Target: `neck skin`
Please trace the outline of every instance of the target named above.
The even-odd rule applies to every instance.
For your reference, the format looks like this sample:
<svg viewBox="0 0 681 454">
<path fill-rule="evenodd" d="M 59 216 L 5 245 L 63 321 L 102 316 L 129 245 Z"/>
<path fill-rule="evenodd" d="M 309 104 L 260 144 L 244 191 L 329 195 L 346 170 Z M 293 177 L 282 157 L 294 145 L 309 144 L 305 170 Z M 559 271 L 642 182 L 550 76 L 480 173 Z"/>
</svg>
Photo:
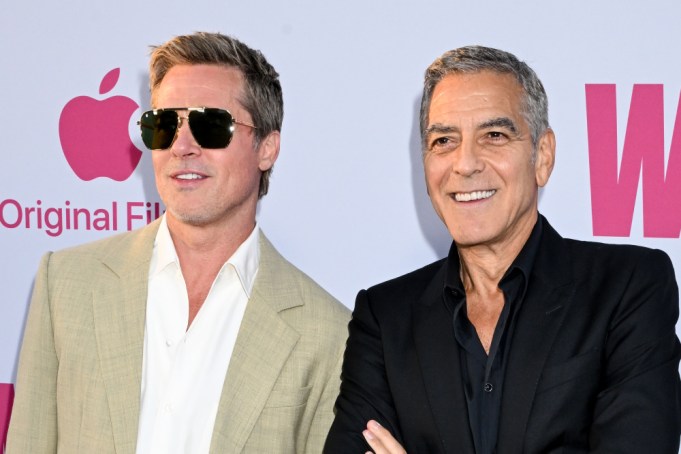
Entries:
<svg viewBox="0 0 681 454">
<path fill-rule="evenodd" d="M 535 211 L 520 227 L 507 238 L 499 242 L 470 246 L 461 246 L 457 245 L 460 262 L 460 276 L 467 296 L 477 294 L 482 297 L 482 301 L 487 300 L 486 296 L 490 296 L 499 293 L 498 283 L 520 252 L 527 241 L 538 218 L 538 213 Z"/>
<path fill-rule="evenodd" d="M 505 303 L 504 295 L 498 285 L 504 274 L 518 255 L 528 239 L 536 222 L 538 214 L 535 210 L 530 216 L 505 238 L 486 244 L 458 247 L 460 265 L 461 278 L 466 294 L 466 312 L 469 320 L 475 328 L 477 334 L 484 351 L 489 354 L 495 330 L 502 310 Z"/>
<path fill-rule="evenodd" d="M 179 220 L 169 212 L 167 216 L 167 223 L 180 263 L 191 262 L 198 259 L 202 262 L 208 262 L 215 261 L 220 263 L 220 267 L 227 261 L 250 234 L 255 226 L 255 207 L 249 215 L 243 216 L 239 219 L 228 222 L 212 223 L 205 226 L 188 224 Z"/>
<path fill-rule="evenodd" d="M 187 329 L 188 329 L 204 302 L 216 277 L 224 264 L 234 253 L 250 234 L 255 226 L 255 219 L 256 203 L 252 203 L 248 208 L 240 212 L 237 216 L 212 222 L 206 225 L 192 225 L 181 221 L 167 211 L 167 223 L 179 260 L 188 295 L 189 309 Z"/>
</svg>

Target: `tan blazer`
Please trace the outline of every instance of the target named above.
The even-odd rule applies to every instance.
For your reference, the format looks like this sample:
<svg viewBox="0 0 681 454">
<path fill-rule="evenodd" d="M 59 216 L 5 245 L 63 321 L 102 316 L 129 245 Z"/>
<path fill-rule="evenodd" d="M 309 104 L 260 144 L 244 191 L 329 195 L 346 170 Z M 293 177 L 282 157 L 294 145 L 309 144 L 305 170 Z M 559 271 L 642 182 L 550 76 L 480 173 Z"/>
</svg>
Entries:
<svg viewBox="0 0 681 454">
<path fill-rule="evenodd" d="M 8 435 L 7 454 L 44 453 L 135 453 L 139 413 L 145 313 L 149 265 L 158 221 L 142 229 L 44 256 L 36 279 L 20 356 L 14 407 Z M 224 384 L 210 447 L 210 453 L 320 453 L 333 416 L 332 408 L 339 389 L 341 361 L 347 335 L 348 310 L 280 255 L 262 234 L 260 240 L 260 266 L 239 332 Z"/>
</svg>

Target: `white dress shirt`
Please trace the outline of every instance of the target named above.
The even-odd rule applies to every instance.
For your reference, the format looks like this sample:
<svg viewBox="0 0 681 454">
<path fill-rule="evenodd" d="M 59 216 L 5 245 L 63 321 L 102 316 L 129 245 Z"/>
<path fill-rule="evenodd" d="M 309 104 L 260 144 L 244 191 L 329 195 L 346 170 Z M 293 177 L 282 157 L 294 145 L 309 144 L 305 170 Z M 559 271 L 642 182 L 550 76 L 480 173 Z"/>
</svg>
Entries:
<svg viewBox="0 0 681 454">
<path fill-rule="evenodd" d="M 221 268 L 202 306 L 188 329 L 188 295 L 178 259 L 164 216 L 156 237 L 150 266 L 144 342 L 140 414 L 137 447 L 137 454 L 208 454 L 222 388 L 237 335 L 258 269 L 259 261 L 258 226 Z"/>
</svg>

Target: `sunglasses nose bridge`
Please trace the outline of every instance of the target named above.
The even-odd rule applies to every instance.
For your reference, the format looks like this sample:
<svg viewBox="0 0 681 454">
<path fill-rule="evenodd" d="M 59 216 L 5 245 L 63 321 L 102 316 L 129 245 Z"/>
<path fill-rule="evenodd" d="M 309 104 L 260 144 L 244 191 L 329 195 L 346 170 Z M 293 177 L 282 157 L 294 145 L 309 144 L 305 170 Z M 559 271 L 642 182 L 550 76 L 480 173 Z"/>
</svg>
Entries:
<svg viewBox="0 0 681 454">
<path fill-rule="evenodd" d="M 187 116 L 183 116 L 178 113 L 177 116 L 178 120 L 177 118 L 178 123 L 177 130 L 179 131 L 182 126 L 186 123 L 188 124 L 189 122 L 189 117 Z"/>
<path fill-rule="evenodd" d="M 169 148 L 174 154 L 179 155 L 196 154 L 195 148 L 201 148 L 196 141 L 189 125 L 190 120 L 188 115 L 183 116 L 178 113 L 177 116 L 177 126 L 172 144 Z M 183 125 L 187 125 L 183 133 Z M 189 137 L 186 137 L 188 133 Z M 185 136 L 182 139 L 181 136 Z"/>
</svg>

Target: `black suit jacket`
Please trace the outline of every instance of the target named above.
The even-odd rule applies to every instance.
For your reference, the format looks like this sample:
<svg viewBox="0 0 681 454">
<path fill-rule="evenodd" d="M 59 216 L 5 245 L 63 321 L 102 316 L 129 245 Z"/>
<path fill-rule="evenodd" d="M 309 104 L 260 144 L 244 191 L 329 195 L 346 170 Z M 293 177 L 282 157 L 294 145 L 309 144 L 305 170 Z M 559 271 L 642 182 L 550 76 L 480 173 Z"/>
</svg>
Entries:
<svg viewBox="0 0 681 454">
<path fill-rule="evenodd" d="M 679 295 L 672 264 L 665 252 L 634 246 L 609 245 L 564 239 L 543 219 L 543 233 L 511 345 L 502 398 L 497 454 L 534 453 L 632 453 L 677 454 L 681 429 L 681 391 L 678 372 L 680 349 L 674 326 L 678 317 Z M 364 453 L 369 449 L 361 434 L 369 419 L 376 419 L 393 433 L 409 453 L 474 453 L 456 341 L 453 334 L 452 319 L 443 302 L 445 259 L 411 273 L 360 292 L 355 305 L 344 361 L 341 391 L 336 404 L 337 413 L 324 449 L 324 453 Z"/>
</svg>

